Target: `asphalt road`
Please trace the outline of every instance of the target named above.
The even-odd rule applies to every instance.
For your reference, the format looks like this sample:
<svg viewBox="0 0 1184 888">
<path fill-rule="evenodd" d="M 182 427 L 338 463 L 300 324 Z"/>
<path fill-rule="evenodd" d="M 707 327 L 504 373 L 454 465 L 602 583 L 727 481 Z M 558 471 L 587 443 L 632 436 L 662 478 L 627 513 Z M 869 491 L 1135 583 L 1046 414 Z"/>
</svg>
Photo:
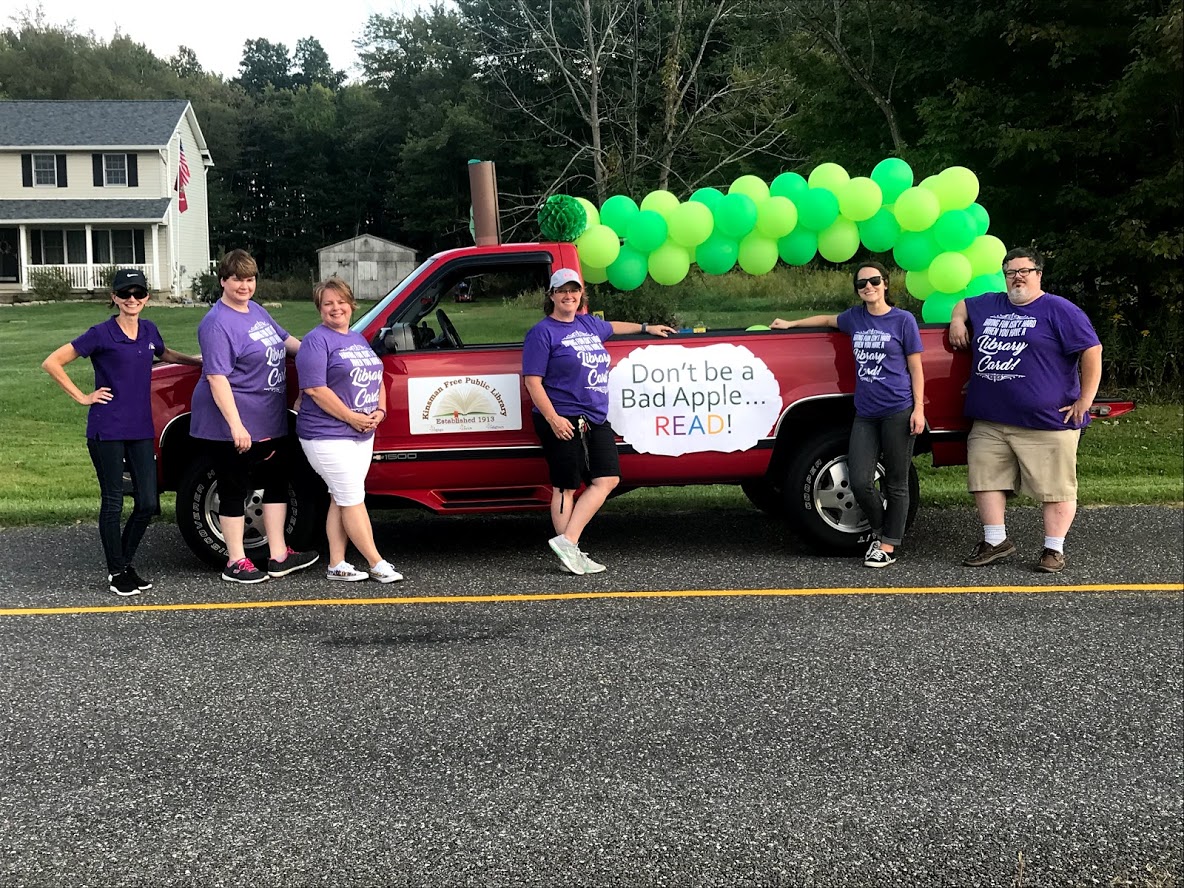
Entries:
<svg viewBox="0 0 1184 888">
<path fill-rule="evenodd" d="M 153 526 L 139 561 L 157 589 L 130 602 L 106 595 L 95 528 L 0 530 L 0 885 L 861 885 L 1180 885 L 1184 863 L 1182 512 L 1168 507 L 1082 510 L 1069 541 L 1070 570 L 1055 577 L 1030 570 L 1040 548 L 1038 511 L 1014 509 L 1008 524 L 1023 557 L 975 571 L 957 565 L 978 535 L 971 510 L 923 511 L 897 566 L 868 571 L 857 561 L 819 557 L 754 511 L 599 517 L 584 544 L 610 571 L 590 578 L 560 574 L 549 552 L 543 516 L 488 519 L 378 516 L 378 537 L 408 581 L 394 586 L 326 583 L 317 569 L 257 587 L 230 586 L 196 563 L 171 526 Z M 290 601 L 283 607 L 36 613 L 25 610 L 151 604 L 232 605 Z M 383 604 L 302 603 L 396 595 L 404 600 Z M 769 594 L 695 595 L 693 590 L 774 590 Z"/>
</svg>

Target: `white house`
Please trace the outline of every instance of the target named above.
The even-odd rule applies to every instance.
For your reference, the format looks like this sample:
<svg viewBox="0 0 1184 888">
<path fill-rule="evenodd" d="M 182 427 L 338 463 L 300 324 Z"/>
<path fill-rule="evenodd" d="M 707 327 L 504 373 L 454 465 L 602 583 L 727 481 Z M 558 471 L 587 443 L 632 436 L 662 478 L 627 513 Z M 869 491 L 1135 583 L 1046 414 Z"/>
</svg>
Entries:
<svg viewBox="0 0 1184 888">
<path fill-rule="evenodd" d="M 38 271 L 59 269 L 76 291 L 101 290 L 110 267 L 137 267 L 144 271 L 153 290 L 179 297 L 191 287 L 194 276 L 210 268 L 207 169 L 214 164 L 191 105 L 185 100 L 135 101 L 0 101 L 0 293 L 29 290 Z M 179 172 L 183 153 L 188 179 L 179 190 Z"/>
</svg>

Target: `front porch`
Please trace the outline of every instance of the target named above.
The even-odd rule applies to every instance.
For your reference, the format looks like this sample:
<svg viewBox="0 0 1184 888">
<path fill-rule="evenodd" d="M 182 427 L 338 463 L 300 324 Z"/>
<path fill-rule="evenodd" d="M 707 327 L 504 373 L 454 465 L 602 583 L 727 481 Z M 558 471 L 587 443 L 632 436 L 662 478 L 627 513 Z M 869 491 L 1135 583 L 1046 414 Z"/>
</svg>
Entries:
<svg viewBox="0 0 1184 888">
<path fill-rule="evenodd" d="M 167 229 L 156 223 L 150 225 L 100 226 L 87 224 L 75 226 L 31 225 L 0 226 L 0 293 L 27 297 L 40 292 L 60 294 L 65 289 L 77 294 L 106 293 L 116 268 L 135 268 L 143 272 L 152 290 L 157 293 L 175 289 L 168 253 Z"/>
</svg>

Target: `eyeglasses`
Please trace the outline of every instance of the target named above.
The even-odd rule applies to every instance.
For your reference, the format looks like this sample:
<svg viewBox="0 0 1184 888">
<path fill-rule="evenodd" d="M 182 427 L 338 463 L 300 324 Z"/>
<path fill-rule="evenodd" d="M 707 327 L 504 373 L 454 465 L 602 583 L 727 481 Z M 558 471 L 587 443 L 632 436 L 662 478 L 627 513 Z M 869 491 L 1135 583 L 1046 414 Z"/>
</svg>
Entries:
<svg viewBox="0 0 1184 888">
<path fill-rule="evenodd" d="M 145 291 L 135 290 L 127 290 L 115 294 L 117 298 L 128 300 L 133 300 L 142 301 L 147 299 L 148 295 Z"/>
<path fill-rule="evenodd" d="M 856 290 L 860 290 L 869 284 L 874 287 L 879 287 L 883 280 L 883 276 L 877 275 L 866 278 L 855 280 L 855 286 Z"/>
<path fill-rule="evenodd" d="M 1038 272 L 1042 269 L 1035 267 L 1024 268 L 1009 270 L 1004 270 L 1004 276 L 1008 279 L 1015 279 L 1019 277 L 1025 277 L 1034 272 Z"/>
</svg>

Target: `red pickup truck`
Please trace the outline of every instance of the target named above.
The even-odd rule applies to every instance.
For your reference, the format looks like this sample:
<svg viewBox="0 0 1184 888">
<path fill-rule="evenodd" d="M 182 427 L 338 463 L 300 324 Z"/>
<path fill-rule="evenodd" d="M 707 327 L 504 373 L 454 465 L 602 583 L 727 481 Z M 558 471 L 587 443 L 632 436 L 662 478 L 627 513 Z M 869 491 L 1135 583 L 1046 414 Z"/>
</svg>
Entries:
<svg viewBox="0 0 1184 888">
<path fill-rule="evenodd" d="M 868 526 L 848 487 L 845 462 L 855 376 L 849 339 L 830 330 L 787 331 L 714 330 L 661 339 L 643 335 L 615 336 L 606 343 L 612 359 L 610 420 L 619 436 L 622 492 L 643 486 L 737 483 L 758 508 L 784 516 L 812 541 L 830 548 L 864 548 Z M 434 254 L 354 324 L 383 359 L 389 415 L 378 431 L 366 488 L 372 505 L 419 505 L 439 514 L 547 510 L 550 500 L 547 472 L 529 417 L 531 407 L 521 376 L 521 338 L 498 344 L 468 344 L 443 308 L 462 281 L 480 282 L 482 291 L 530 293 L 540 299 L 553 268 L 579 266 L 574 246 L 566 243 L 529 243 L 465 248 Z M 176 515 L 183 537 L 196 554 L 216 565 L 226 559 L 217 516 L 217 489 L 208 457 L 189 433 L 191 395 L 199 374 L 196 368 L 164 364 L 154 371 L 152 399 L 161 489 L 177 491 Z M 935 466 L 964 464 L 968 422 L 961 413 L 969 365 L 968 354 L 949 349 L 945 326 L 925 325 L 922 329 L 928 429 L 917 442 L 917 453 L 930 453 Z M 292 479 L 288 530 L 294 545 L 307 544 L 322 532 L 326 491 L 307 468 Z M 259 502 L 246 511 L 248 552 L 266 545 Z M 288 397 L 294 402 L 299 388 L 291 366 Z M 911 472 L 912 511 L 918 504 L 917 474 Z"/>
</svg>

